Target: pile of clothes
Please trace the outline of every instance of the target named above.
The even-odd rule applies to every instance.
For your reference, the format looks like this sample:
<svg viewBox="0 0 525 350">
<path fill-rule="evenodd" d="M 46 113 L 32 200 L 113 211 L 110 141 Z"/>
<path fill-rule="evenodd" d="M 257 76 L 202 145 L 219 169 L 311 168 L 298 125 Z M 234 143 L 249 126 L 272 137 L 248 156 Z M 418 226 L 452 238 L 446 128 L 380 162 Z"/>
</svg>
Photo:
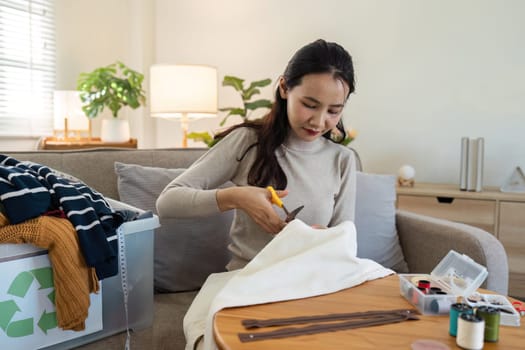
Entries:
<svg viewBox="0 0 525 350">
<path fill-rule="evenodd" d="M 79 180 L 50 168 L 39 164 L 19 161 L 11 157 L 0 154 L 0 243 L 29 243 L 47 250 L 52 265 L 55 290 L 55 301 L 58 326 L 65 330 L 84 330 L 90 302 L 89 294 L 99 292 L 99 280 L 116 275 L 118 271 L 118 243 L 116 230 L 125 221 L 129 220 L 130 214 L 113 210 L 102 195 Z"/>
</svg>

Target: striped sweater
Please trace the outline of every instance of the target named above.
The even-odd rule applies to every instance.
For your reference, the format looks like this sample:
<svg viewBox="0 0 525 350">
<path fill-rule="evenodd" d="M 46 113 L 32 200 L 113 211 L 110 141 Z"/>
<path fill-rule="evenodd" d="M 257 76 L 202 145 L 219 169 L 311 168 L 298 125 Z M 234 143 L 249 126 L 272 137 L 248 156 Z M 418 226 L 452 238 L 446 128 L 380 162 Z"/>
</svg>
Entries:
<svg viewBox="0 0 525 350">
<path fill-rule="evenodd" d="M 122 217 L 113 211 L 103 196 L 80 181 L 59 173 L 46 166 L 34 163 L 21 162 L 11 157 L 0 154 L 0 199 L 10 223 L 15 224 L 34 218 L 53 210 L 62 210 L 73 225 L 78 235 L 81 250 L 88 266 L 95 268 L 99 279 L 112 276 L 118 273 L 117 256 L 117 244 L 116 229 L 123 221 Z"/>
</svg>

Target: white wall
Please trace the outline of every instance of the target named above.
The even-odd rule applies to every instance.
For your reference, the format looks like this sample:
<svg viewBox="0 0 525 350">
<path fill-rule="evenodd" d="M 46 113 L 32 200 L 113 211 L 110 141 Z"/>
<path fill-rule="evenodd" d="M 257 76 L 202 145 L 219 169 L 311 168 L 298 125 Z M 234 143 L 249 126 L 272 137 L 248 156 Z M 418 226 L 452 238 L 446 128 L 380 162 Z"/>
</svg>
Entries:
<svg viewBox="0 0 525 350">
<path fill-rule="evenodd" d="M 153 30 L 154 2 L 149 0 L 56 0 L 57 69 L 56 89 L 76 89 L 76 85 L 79 74 L 83 72 L 89 72 L 99 67 L 111 64 L 119 60 L 134 69 L 145 74 L 145 81 L 144 88 L 147 89 L 148 81 L 147 71 L 152 63 L 154 52 L 154 37 Z M 149 118 L 144 118 L 147 113 L 147 107 L 134 110 L 126 107 L 119 112 L 119 118 L 126 118 L 130 121 L 132 137 L 138 138 L 139 147 L 155 147 L 155 125 Z M 108 110 L 93 120 L 93 136 L 100 136 L 100 125 L 102 119 L 112 117 Z"/>
<path fill-rule="evenodd" d="M 153 63 L 198 63 L 218 66 L 220 80 L 225 75 L 235 75 L 251 80 L 270 77 L 275 81 L 291 56 L 299 47 L 318 38 L 339 42 L 353 54 L 357 76 L 357 90 L 350 100 L 343 117 L 347 125 L 357 129 L 359 135 L 352 145 L 361 153 L 366 172 L 395 173 L 402 164 L 412 164 L 416 170 L 416 180 L 458 183 L 460 140 L 462 136 L 485 137 L 485 184 L 500 186 L 517 165 L 525 166 L 525 46 L 522 41 L 525 36 L 525 0 L 444 0 L 440 1 L 402 0 L 286 0 L 245 1 L 238 0 L 57 0 L 57 89 L 74 89 L 78 74 L 119 59 L 146 74 L 145 90 L 148 90 L 149 66 Z M 128 113 L 132 128 L 132 136 L 139 138 L 139 147 L 173 147 L 181 144 L 181 132 L 178 123 L 150 118 L 147 107 Z M 219 87 L 219 107 L 239 105 L 240 101 L 232 89 Z M 191 123 L 192 131 L 216 130 L 220 118 Z M 272 98 L 272 86 L 263 90 L 263 97 Z M 97 117 L 95 131 L 100 121 Z"/>
<path fill-rule="evenodd" d="M 525 12 L 525 1 L 455 0 L 431 1 L 409 0 L 352 0 L 346 1 L 282 0 L 249 1 L 236 0 L 156 0 L 156 61 L 212 64 L 218 67 L 220 78 L 226 74 L 238 75 L 249 80 L 278 76 L 295 50 L 318 37 L 338 42 L 347 48 L 354 57 L 357 77 L 357 93 L 351 97 L 344 118 L 346 125 L 356 128 L 359 134 L 353 145 L 361 154 L 366 172 L 395 173 L 402 164 L 410 164 L 416 168 L 416 180 L 459 183 L 460 141 L 462 136 L 485 137 L 485 185 L 501 185 L 517 165 L 525 166 L 525 90 L 523 86 L 525 79 L 525 25 L 522 17 Z M 158 145 L 173 145 L 180 132 L 176 124 L 169 127 L 159 124 Z M 226 88 L 220 88 L 219 106 L 238 103 Z M 192 130 L 213 128 L 213 124 L 202 125 L 192 124 Z M 271 98 L 271 88 L 264 95 Z"/>
</svg>

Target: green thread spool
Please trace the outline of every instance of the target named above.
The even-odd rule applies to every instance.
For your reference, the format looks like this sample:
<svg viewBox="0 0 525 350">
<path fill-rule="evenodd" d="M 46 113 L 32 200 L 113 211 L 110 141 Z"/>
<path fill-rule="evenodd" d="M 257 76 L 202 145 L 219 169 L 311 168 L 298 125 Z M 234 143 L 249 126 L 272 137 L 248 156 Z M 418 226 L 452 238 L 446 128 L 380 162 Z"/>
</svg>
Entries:
<svg viewBox="0 0 525 350">
<path fill-rule="evenodd" d="M 473 310 L 468 304 L 460 303 L 455 303 L 450 306 L 449 319 L 449 334 L 452 336 L 456 337 L 457 333 L 458 317 L 463 313 L 469 314 L 473 314 Z"/>
<path fill-rule="evenodd" d="M 481 306 L 477 308 L 476 315 L 484 319 L 485 320 L 484 341 L 489 342 L 497 342 L 499 338 L 500 313 L 498 309 L 488 306 Z"/>
</svg>

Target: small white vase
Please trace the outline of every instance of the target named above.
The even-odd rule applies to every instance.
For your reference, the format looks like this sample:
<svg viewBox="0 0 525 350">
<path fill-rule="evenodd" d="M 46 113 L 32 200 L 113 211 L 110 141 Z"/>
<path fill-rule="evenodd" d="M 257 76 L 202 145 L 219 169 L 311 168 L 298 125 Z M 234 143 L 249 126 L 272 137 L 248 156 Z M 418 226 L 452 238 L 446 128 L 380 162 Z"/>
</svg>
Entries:
<svg viewBox="0 0 525 350">
<path fill-rule="evenodd" d="M 128 120 L 121 119 L 115 118 L 102 119 L 101 132 L 101 141 L 111 143 L 122 143 L 130 141 L 130 131 L 129 124 Z"/>
</svg>

